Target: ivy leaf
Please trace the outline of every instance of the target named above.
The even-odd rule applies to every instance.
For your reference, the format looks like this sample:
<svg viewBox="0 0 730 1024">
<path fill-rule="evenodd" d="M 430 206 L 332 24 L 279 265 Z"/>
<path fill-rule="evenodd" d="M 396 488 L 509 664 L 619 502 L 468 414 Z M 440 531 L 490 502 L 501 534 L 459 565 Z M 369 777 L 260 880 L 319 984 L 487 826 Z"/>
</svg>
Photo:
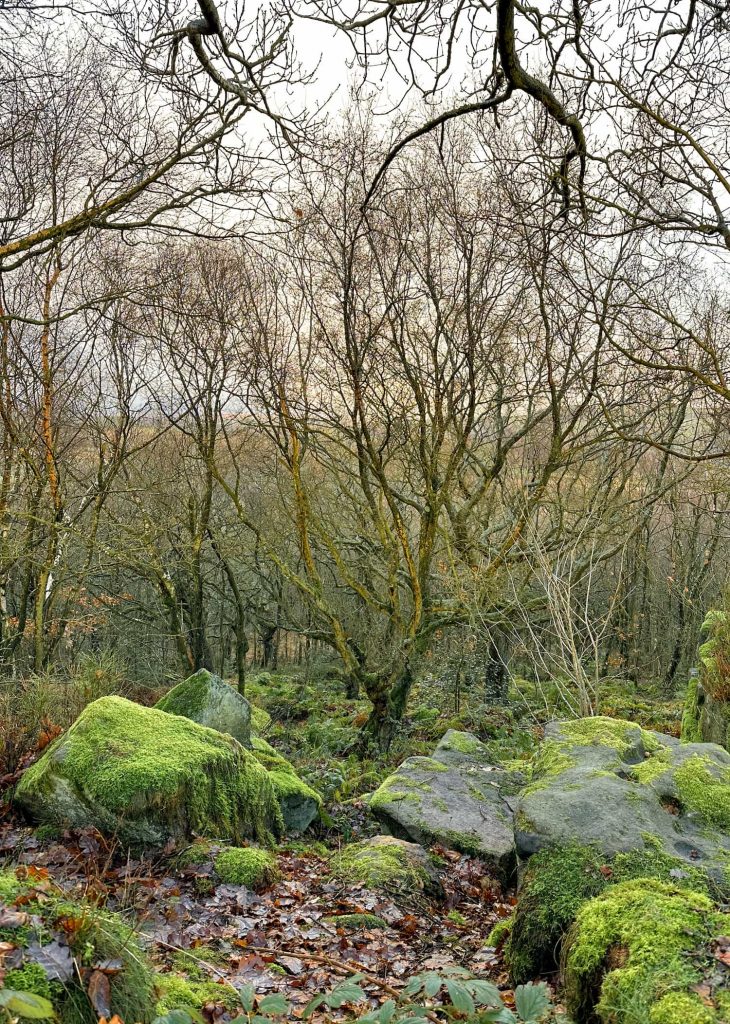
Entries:
<svg viewBox="0 0 730 1024">
<path fill-rule="evenodd" d="M 477 979 L 466 983 L 466 987 L 476 1000 L 482 1005 L 501 1008 L 502 1006 L 502 1000 L 501 995 L 497 987 L 491 983 Z"/>
<path fill-rule="evenodd" d="M 0 989 L 0 1006 L 4 1007 L 12 1014 L 31 1019 L 49 1019 L 55 1016 L 54 1008 L 48 999 L 29 992 L 23 992 L 7 989 Z"/>
<path fill-rule="evenodd" d="M 454 981 L 450 979 L 446 979 L 445 984 L 453 1005 L 456 1010 L 468 1016 L 473 1016 L 476 1011 L 474 1000 L 463 983 Z"/>
<path fill-rule="evenodd" d="M 281 993 L 274 993 L 264 997 L 258 1004 L 258 1011 L 263 1014 L 283 1015 L 287 1013 L 289 1008 L 289 1003 Z"/>
<path fill-rule="evenodd" d="M 255 999 L 255 990 L 251 984 L 245 984 L 238 989 L 238 995 L 242 1007 L 246 1013 L 250 1013 L 253 1011 Z"/>
<path fill-rule="evenodd" d="M 529 983 L 519 986 L 515 991 L 515 1006 L 518 1014 L 522 1020 L 529 1023 L 539 1021 L 546 1013 L 550 1006 L 550 1000 L 546 983 L 533 984 Z"/>
</svg>

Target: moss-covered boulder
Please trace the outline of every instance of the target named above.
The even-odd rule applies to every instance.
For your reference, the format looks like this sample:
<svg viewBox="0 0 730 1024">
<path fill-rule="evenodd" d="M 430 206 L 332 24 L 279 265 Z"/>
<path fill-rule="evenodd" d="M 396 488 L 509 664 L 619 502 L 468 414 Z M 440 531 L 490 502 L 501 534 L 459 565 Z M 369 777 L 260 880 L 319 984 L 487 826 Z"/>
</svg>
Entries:
<svg viewBox="0 0 730 1024">
<path fill-rule="evenodd" d="M 229 847 L 219 851 L 214 860 L 215 869 L 221 881 L 228 884 L 243 885 L 251 889 L 261 889 L 271 884 L 280 877 L 276 856 L 268 850 L 256 847 Z"/>
<path fill-rule="evenodd" d="M 669 856 L 647 838 L 647 847 L 607 859 L 598 850 L 575 843 L 567 846 L 545 848 L 530 859 L 522 876 L 517 904 L 503 950 L 515 984 L 525 983 L 541 975 L 555 971 L 559 962 L 564 938 L 584 903 L 616 884 L 641 878 L 647 878 L 709 894 L 717 891 L 715 885 L 700 869 L 690 867 L 681 859 Z"/>
<path fill-rule="evenodd" d="M 154 706 L 159 710 L 184 717 L 201 725 L 232 736 L 245 747 L 251 747 L 251 708 L 248 701 L 235 689 L 220 677 L 202 668 L 173 688 Z"/>
<path fill-rule="evenodd" d="M 675 738 L 648 731 L 627 721 L 599 717 L 549 725 L 534 765 L 531 782 L 520 795 L 515 817 L 516 844 L 520 856 L 527 857 L 544 848 L 578 843 L 595 848 L 604 859 L 621 852 L 645 850 L 648 841 L 694 868 L 700 867 L 720 884 L 725 884 L 730 842 L 730 754 L 714 744 L 681 744 Z"/>
<path fill-rule="evenodd" d="M 486 748 L 476 737 L 468 733 L 448 730 L 431 757 L 410 757 L 371 796 L 368 809 L 392 835 L 427 846 L 435 843 L 481 857 L 503 880 L 509 877 L 515 865 L 515 853 L 511 799 L 522 779 L 495 766 Z"/>
<path fill-rule="evenodd" d="M 702 632 L 705 638 L 699 649 L 699 672 L 690 678 L 686 694 L 681 734 L 683 742 L 706 742 L 717 743 L 730 751 L 730 623 L 726 611 L 712 610 L 707 616 L 702 626 Z"/>
<path fill-rule="evenodd" d="M 35 821 L 63 826 L 94 827 L 129 844 L 156 844 L 201 833 L 237 842 L 249 837 L 266 846 L 282 833 L 283 823 L 272 780 L 256 759 L 233 738 L 160 710 L 147 708 L 118 697 L 104 697 L 87 706 L 72 727 L 46 750 L 40 759 L 25 772 L 16 790 L 15 800 Z"/>
<path fill-rule="evenodd" d="M 716 956 L 719 942 L 726 948 L 730 931 L 730 914 L 721 912 L 706 894 L 644 877 L 616 884 L 582 906 L 567 940 L 563 959 L 565 991 L 568 1009 L 577 1024 L 630 1024 L 719 1024 L 728 1020 L 730 993 L 727 968 Z"/>
<path fill-rule="evenodd" d="M 303 832 L 318 818 L 323 804 L 321 796 L 300 778 L 292 765 L 269 744 L 260 737 L 253 737 L 252 742 L 252 752 L 261 765 L 267 770 L 279 803 L 287 832 Z"/>
<path fill-rule="evenodd" d="M 385 892 L 393 899 L 404 898 L 408 900 L 426 893 L 436 897 L 442 894 L 438 871 L 433 861 L 422 847 L 390 836 L 377 836 L 370 839 L 348 845 L 332 857 L 330 865 L 333 876 L 349 884 L 361 884 L 368 888 Z"/>
<path fill-rule="evenodd" d="M 13 871 L 0 871 L 0 911 L 11 910 L 13 914 L 3 914 L 2 938 L 5 945 L 3 960 L 5 975 L 2 983 L 8 988 L 31 992 L 51 1000 L 60 1024 L 96 1024 L 97 1020 L 86 991 L 79 979 L 80 974 L 88 976 L 95 965 L 114 960 L 120 968 L 108 974 L 111 1011 L 123 1020 L 149 1024 L 155 1016 L 155 977 L 146 955 L 137 940 L 134 929 L 121 917 L 83 901 L 70 899 L 49 880 L 19 879 Z"/>
</svg>

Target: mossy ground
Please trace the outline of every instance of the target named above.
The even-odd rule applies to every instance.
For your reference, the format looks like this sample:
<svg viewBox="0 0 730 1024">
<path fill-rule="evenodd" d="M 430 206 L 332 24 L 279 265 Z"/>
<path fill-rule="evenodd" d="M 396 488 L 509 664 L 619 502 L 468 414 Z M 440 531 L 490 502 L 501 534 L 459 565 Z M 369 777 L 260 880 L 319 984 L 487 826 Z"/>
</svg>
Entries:
<svg viewBox="0 0 730 1024">
<path fill-rule="evenodd" d="M 640 878 L 616 884 L 585 904 L 579 912 L 566 942 L 564 969 L 568 1009 L 579 1022 L 594 1018 L 604 1024 L 708 1024 L 719 1020 L 715 1009 L 702 1001 L 693 988 L 704 980 L 700 958 L 708 953 L 713 938 L 726 934 L 730 924 L 730 915 L 718 912 L 712 900 L 705 894 L 654 879 Z"/>
<path fill-rule="evenodd" d="M 170 973 L 156 975 L 156 984 L 157 998 L 154 1009 L 155 1015 L 163 1015 L 175 1010 L 189 1009 L 199 1011 L 205 1006 L 211 1004 L 221 1004 L 223 1008 L 232 1011 L 240 1008 L 240 1001 L 236 992 L 232 987 L 212 980 L 201 981 L 193 980 Z"/>
<path fill-rule="evenodd" d="M 66 734 L 58 740 L 24 773 L 15 797 L 37 815 L 63 813 L 53 799 L 54 780 L 60 776 L 77 795 L 76 799 L 101 820 L 88 822 L 110 830 L 118 829 L 122 838 L 132 841 L 160 832 L 209 834 L 235 841 L 249 837 L 268 845 L 282 833 L 282 820 L 270 780 L 253 756 L 229 737 L 175 716 L 116 697 L 105 697 L 89 705 Z"/>
<path fill-rule="evenodd" d="M 362 841 L 345 847 L 331 859 L 330 865 L 333 875 L 345 881 L 353 883 L 361 883 L 372 889 L 397 889 L 416 892 L 423 891 L 431 886 L 432 878 L 428 871 L 414 860 L 400 842 L 386 837 L 378 837 L 378 841 Z"/>
<path fill-rule="evenodd" d="M 252 847 L 239 848 L 233 847 L 221 851 L 216 857 L 214 863 L 217 874 L 224 883 L 247 886 L 252 889 L 260 889 L 270 884 L 280 876 L 275 855 L 268 850 Z"/>
<path fill-rule="evenodd" d="M 48 883 L 38 885 L 28 880 L 21 880 L 11 871 L 2 871 L 0 875 L 0 900 L 9 905 L 20 904 L 23 911 L 32 915 L 34 922 L 32 937 L 44 942 L 56 940 L 60 934 L 67 941 L 80 969 L 100 961 L 117 960 L 122 962 L 122 970 L 110 977 L 112 1011 L 122 1019 L 147 1024 L 152 1020 L 155 1000 L 154 979 L 152 968 L 136 937 L 134 930 L 120 917 L 85 902 L 71 900 Z M 97 1016 L 93 1013 L 86 993 L 75 979 L 64 983 L 48 981 L 43 970 L 39 974 L 36 963 L 28 962 L 16 970 L 11 980 L 18 989 L 52 998 L 59 1020 L 65 1024 L 96 1024 Z M 26 933 L 25 940 L 16 930 L 13 940 L 23 946 L 31 940 L 31 935 Z M 11 988 L 7 975 L 4 983 Z"/>
<path fill-rule="evenodd" d="M 354 931 L 362 929 L 369 930 L 380 930 L 388 927 L 387 923 L 383 918 L 373 914 L 365 913 L 351 913 L 326 917 L 325 921 L 339 928 L 343 928 Z"/>
</svg>

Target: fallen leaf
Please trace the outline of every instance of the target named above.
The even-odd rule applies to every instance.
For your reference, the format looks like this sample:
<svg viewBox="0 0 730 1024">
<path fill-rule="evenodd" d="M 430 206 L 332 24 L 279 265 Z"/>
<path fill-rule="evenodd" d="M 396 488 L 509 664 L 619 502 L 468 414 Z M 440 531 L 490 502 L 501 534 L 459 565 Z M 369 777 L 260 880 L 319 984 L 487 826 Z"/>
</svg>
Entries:
<svg viewBox="0 0 730 1024">
<path fill-rule="evenodd" d="M 74 975 L 73 959 L 69 948 L 55 940 L 42 946 L 36 942 L 31 943 L 26 950 L 27 957 L 34 962 L 39 964 L 44 970 L 48 979 L 66 982 L 72 979 Z"/>
<path fill-rule="evenodd" d="M 89 999 L 98 1017 L 107 1017 L 111 1012 L 110 999 L 111 995 L 109 978 L 106 974 L 98 970 L 94 970 L 91 974 L 88 985 L 88 993 Z"/>
</svg>

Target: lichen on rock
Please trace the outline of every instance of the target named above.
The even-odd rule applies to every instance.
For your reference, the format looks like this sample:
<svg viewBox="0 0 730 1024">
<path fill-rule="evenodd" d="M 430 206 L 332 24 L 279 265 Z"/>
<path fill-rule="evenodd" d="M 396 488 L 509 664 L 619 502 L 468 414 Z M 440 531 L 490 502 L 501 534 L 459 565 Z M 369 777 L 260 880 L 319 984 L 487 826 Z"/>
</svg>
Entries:
<svg viewBox="0 0 730 1024">
<path fill-rule="evenodd" d="M 504 881 L 509 880 L 515 865 L 512 812 L 508 796 L 523 780 L 517 773 L 505 771 L 495 764 L 486 747 L 472 734 L 450 729 L 440 741 L 431 757 L 416 756 L 406 759 L 393 774 L 384 781 L 371 797 L 368 806 L 369 810 L 390 833 L 397 837 L 427 846 L 436 843 L 479 857 Z"/>
<path fill-rule="evenodd" d="M 681 744 L 673 737 L 644 730 L 630 722 L 600 718 L 548 725 L 544 743 L 536 758 L 530 783 L 520 795 L 514 820 L 518 854 L 525 858 L 544 848 L 577 843 L 595 848 L 606 859 L 622 852 L 643 850 L 647 835 L 670 857 L 677 857 L 689 867 L 699 867 L 711 874 L 718 885 L 727 887 L 730 838 L 726 832 L 730 821 L 730 754 L 713 744 Z"/>
<path fill-rule="evenodd" d="M 46 750 L 40 759 L 25 772 L 15 792 L 15 801 L 37 821 L 81 827 L 93 826 L 129 844 L 157 844 L 201 834 L 236 841 L 249 838 L 268 846 L 283 832 L 281 814 L 271 780 L 254 757 L 230 736 L 208 729 L 185 718 L 141 706 L 119 697 L 104 697 L 88 705 L 70 729 Z"/>
</svg>

